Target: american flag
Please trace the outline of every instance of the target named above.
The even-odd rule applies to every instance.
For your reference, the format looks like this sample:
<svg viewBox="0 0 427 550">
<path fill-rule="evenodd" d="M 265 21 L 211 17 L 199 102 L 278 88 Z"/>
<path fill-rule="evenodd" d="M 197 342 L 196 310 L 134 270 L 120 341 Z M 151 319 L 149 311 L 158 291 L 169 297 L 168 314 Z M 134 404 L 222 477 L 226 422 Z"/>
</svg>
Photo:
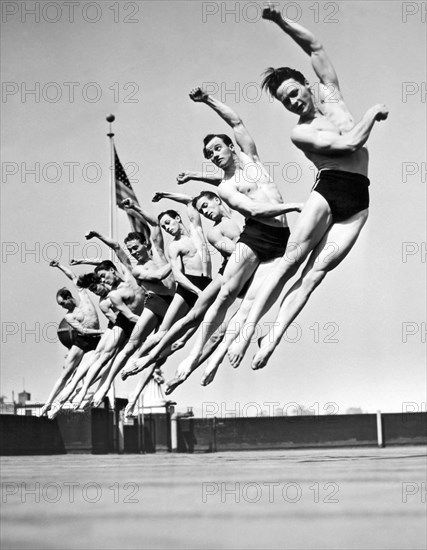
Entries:
<svg viewBox="0 0 427 550">
<path fill-rule="evenodd" d="M 115 168 L 116 198 L 116 202 L 118 207 L 126 211 L 132 230 L 145 234 L 148 239 L 150 235 L 150 228 L 142 219 L 132 213 L 132 211 L 125 209 L 121 206 L 121 202 L 126 198 L 131 198 L 138 206 L 139 204 L 137 198 L 118 156 L 116 149 L 114 146 Z"/>
<path fill-rule="evenodd" d="M 133 200 L 136 204 L 139 204 L 133 189 L 118 156 L 116 149 L 114 147 L 115 165 L 116 201 L 118 207 L 123 209 L 121 203 L 125 198 L 129 198 Z"/>
</svg>

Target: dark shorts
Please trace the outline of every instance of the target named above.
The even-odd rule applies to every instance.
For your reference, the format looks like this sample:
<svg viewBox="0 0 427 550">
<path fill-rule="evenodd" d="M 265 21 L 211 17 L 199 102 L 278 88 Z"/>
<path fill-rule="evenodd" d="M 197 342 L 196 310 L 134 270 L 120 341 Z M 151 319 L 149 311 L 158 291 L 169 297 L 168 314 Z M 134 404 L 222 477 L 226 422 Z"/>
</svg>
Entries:
<svg viewBox="0 0 427 550">
<path fill-rule="evenodd" d="M 167 295 L 158 295 L 151 292 L 147 293 L 145 298 L 144 307 L 154 313 L 160 322 L 162 321 L 165 315 L 167 310 L 173 299 L 173 296 Z"/>
<path fill-rule="evenodd" d="M 73 338 L 73 344 L 81 349 L 86 353 L 90 351 L 95 350 L 100 340 L 101 336 L 99 335 L 83 335 L 75 331 Z"/>
<path fill-rule="evenodd" d="M 198 298 L 196 294 L 183 287 L 182 285 L 178 283 L 176 293 L 182 297 L 187 305 L 191 308 L 193 307 Z M 185 275 L 195 286 L 201 290 L 203 290 L 213 281 L 208 277 L 203 276 Z"/>
<path fill-rule="evenodd" d="M 283 256 L 285 253 L 288 240 L 290 235 L 290 231 L 288 227 L 275 227 L 263 224 L 251 218 L 248 218 L 238 241 L 248 246 L 257 256 L 261 263 Z"/>
<path fill-rule="evenodd" d="M 318 173 L 313 190 L 322 195 L 328 203 L 332 214 L 334 223 L 345 221 L 361 211 L 369 208 L 369 192 L 368 188 L 370 184 L 369 179 L 363 175 L 355 173 L 337 170 L 323 170 Z"/>
<path fill-rule="evenodd" d="M 130 320 L 123 314 L 119 312 L 116 319 L 115 326 L 117 326 L 121 328 L 126 336 L 129 337 L 131 335 L 136 323 Z"/>
</svg>

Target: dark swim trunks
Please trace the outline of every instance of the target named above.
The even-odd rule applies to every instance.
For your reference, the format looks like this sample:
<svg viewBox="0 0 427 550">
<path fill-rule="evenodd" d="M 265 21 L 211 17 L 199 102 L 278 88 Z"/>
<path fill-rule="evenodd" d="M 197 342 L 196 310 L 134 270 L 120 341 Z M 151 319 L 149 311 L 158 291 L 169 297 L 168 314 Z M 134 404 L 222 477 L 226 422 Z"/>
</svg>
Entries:
<svg viewBox="0 0 427 550">
<path fill-rule="evenodd" d="M 368 188 L 370 184 L 369 179 L 363 175 L 355 173 L 337 170 L 321 170 L 317 175 L 316 182 L 312 190 L 317 192 L 322 195 L 329 204 L 333 218 L 334 223 L 345 221 L 359 212 L 369 207 L 369 192 Z"/>
<path fill-rule="evenodd" d="M 167 310 L 173 299 L 173 296 L 169 295 L 159 295 L 149 292 L 145 297 L 144 307 L 154 313 L 160 322 L 162 321 L 165 315 Z"/>
<path fill-rule="evenodd" d="M 73 344 L 81 349 L 86 353 L 90 351 L 95 350 L 100 340 L 101 336 L 99 335 L 82 335 L 75 330 L 72 338 Z"/>
<path fill-rule="evenodd" d="M 199 296 L 190 291 L 178 283 L 176 293 L 182 297 L 187 305 L 191 308 L 193 307 Z M 203 276 L 199 276 L 189 275 L 185 275 L 198 289 L 203 290 L 212 282 L 211 278 Z"/>
<path fill-rule="evenodd" d="M 248 246 L 257 255 L 260 262 L 265 262 L 284 255 L 286 250 L 287 243 L 290 235 L 290 231 L 288 227 L 274 227 L 259 222 L 251 218 L 247 219 L 243 230 L 238 241 Z"/>
<path fill-rule="evenodd" d="M 123 314 L 119 312 L 116 319 L 115 326 L 117 326 L 121 328 L 126 336 L 129 337 L 131 335 L 136 323 L 130 320 Z"/>
</svg>

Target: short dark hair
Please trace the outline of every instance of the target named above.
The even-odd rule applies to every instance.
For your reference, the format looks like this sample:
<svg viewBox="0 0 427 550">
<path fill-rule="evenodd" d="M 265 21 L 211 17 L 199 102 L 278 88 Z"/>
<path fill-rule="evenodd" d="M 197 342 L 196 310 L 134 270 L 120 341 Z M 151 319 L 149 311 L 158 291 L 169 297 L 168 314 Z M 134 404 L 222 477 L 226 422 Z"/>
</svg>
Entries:
<svg viewBox="0 0 427 550">
<path fill-rule="evenodd" d="M 227 146 L 234 145 L 233 142 L 229 136 L 225 134 L 208 134 L 203 140 L 204 147 L 203 148 L 203 153 L 205 158 L 207 158 L 207 154 L 206 147 L 209 142 L 216 137 L 221 139 L 224 143 Z"/>
<path fill-rule="evenodd" d="M 109 260 L 105 260 L 98 264 L 94 270 L 97 275 L 101 270 L 107 270 L 112 269 L 117 272 L 117 268 L 113 262 Z"/>
<path fill-rule="evenodd" d="M 141 232 L 131 232 L 124 238 L 124 242 L 125 244 L 128 242 L 132 240 L 137 240 L 143 244 L 148 244 L 145 235 Z"/>
<path fill-rule="evenodd" d="M 162 217 L 166 215 L 167 215 L 170 217 L 175 219 L 179 217 L 181 220 L 181 218 L 180 214 L 176 211 L 172 209 L 171 209 L 161 212 L 158 216 L 158 220 L 160 224 L 160 222 Z"/>
<path fill-rule="evenodd" d="M 192 205 L 196 210 L 197 208 L 197 204 L 200 199 L 204 197 L 208 198 L 209 199 L 217 199 L 221 202 L 222 202 L 221 198 L 215 193 L 211 191 L 206 190 L 201 192 L 196 196 L 192 199 Z"/>
<path fill-rule="evenodd" d="M 294 69 L 287 67 L 283 67 L 275 69 L 270 67 L 263 73 L 264 77 L 261 85 L 262 89 L 268 91 L 271 96 L 276 97 L 277 90 L 283 82 L 291 78 L 303 85 L 306 83 L 306 79 L 302 73 Z"/>
<path fill-rule="evenodd" d="M 65 287 L 63 287 L 57 291 L 56 295 L 56 299 L 61 298 L 64 300 L 65 300 L 69 299 L 73 297 L 70 291 Z"/>
<path fill-rule="evenodd" d="M 79 276 L 77 280 L 77 286 L 78 286 L 85 289 L 95 285 L 101 284 L 101 280 L 99 276 L 94 272 L 90 272 L 92 273 L 86 273 Z"/>
</svg>

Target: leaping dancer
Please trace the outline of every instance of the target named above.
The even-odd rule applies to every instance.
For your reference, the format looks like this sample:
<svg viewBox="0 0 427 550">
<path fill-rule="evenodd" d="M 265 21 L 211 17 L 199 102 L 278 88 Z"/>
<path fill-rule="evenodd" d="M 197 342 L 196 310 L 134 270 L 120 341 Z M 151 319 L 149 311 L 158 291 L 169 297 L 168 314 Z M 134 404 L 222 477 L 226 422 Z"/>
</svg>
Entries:
<svg viewBox="0 0 427 550">
<path fill-rule="evenodd" d="M 224 271 L 222 286 L 216 299 L 206 314 L 204 320 L 204 330 L 199 333 L 194 346 L 189 355 L 177 369 L 189 373 L 199 364 L 205 345 L 224 320 L 226 313 L 245 285 L 254 274 L 261 262 L 270 262 L 270 267 L 284 253 L 289 236 L 289 230 L 286 219 L 285 212 L 300 211 L 301 204 L 284 204 L 280 192 L 260 160 L 255 143 L 239 116 L 228 106 L 212 97 L 199 87 L 190 92 L 190 97 L 194 102 L 204 103 L 214 110 L 232 129 L 240 151 L 236 150 L 231 139 L 223 134 L 211 134 L 205 137 L 203 151 L 206 158 L 211 160 L 213 164 L 223 170 L 224 176 L 218 187 L 218 194 L 225 203 L 245 216 L 246 224 Z"/>
<path fill-rule="evenodd" d="M 300 265 L 310 256 L 301 276 L 284 298 L 275 324 L 263 340 L 261 348 L 253 360 L 252 368 L 256 369 L 264 366 L 286 330 L 306 304 L 311 294 L 324 279 L 326 275 L 340 264 L 354 245 L 367 219 L 369 203 L 368 152 L 364 146 L 375 123 L 387 119 L 388 111 L 385 105 L 376 105 L 368 110 L 360 122 L 356 124 L 343 98 L 336 73 L 322 45 L 310 31 L 298 24 L 283 18 L 276 8 L 268 7 L 263 11 L 263 17 L 274 22 L 300 46 L 310 57 L 313 69 L 320 80 L 318 98 L 301 72 L 288 68 L 268 69 L 262 84 L 285 108 L 299 117 L 299 122 L 291 133 L 291 140 L 319 170 L 315 184 L 293 231 L 284 256 L 262 286 L 240 335 L 229 349 L 229 359 L 233 366 L 239 365 L 247 349 L 259 320 L 278 299 L 285 283 L 296 273 Z M 331 255 L 331 246 L 335 252 Z"/>
<path fill-rule="evenodd" d="M 46 402 L 39 413 L 44 416 L 52 405 L 55 399 L 63 389 L 80 364 L 85 353 L 95 350 L 98 344 L 103 331 L 99 329 L 99 321 L 96 309 L 88 294 L 87 290 L 78 286 L 78 277 L 71 270 L 55 261 L 51 261 L 49 266 L 58 268 L 74 283 L 78 293 L 76 299 L 66 287 L 59 289 L 56 298 L 58 304 L 69 312 L 65 316 L 65 320 L 74 330 L 73 343 L 67 355 L 63 373 L 56 382 Z"/>
</svg>

